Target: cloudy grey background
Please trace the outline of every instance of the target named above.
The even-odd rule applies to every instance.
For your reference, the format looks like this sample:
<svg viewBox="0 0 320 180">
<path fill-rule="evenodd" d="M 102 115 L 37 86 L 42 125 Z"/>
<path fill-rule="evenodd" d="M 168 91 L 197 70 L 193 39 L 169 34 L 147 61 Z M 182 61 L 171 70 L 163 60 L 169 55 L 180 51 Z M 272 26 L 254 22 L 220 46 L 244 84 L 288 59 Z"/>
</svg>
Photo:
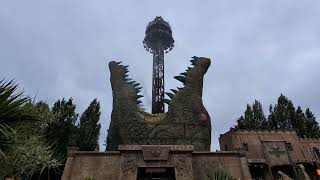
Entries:
<svg viewBox="0 0 320 180">
<path fill-rule="evenodd" d="M 112 96 L 109 80 L 108 61 L 118 59 L 129 65 L 130 76 L 142 84 L 144 97 L 143 102 L 146 108 L 150 110 L 151 96 L 151 76 L 152 56 L 143 49 L 142 43 L 145 27 L 155 16 L 160 15 L 170 22 L 176 43 L 174 50 L 165 56 L 166 90 L 182 85 L 172 77 L 185 70 L 189 64 L 189 58 L 194 55 L 210 57 L 213 61 L 212 65 L 205 77 L 203 100 L 211 116 L 213 125 L 212 138 L 212 150 L 218 149 L 218 136 L 229 129 L 243 112 L 247 103 L 252 103 L 254 99 L 261 100 L 267 113 L 269 104 L 274 104 L 281 92 L 304 108 L 309 107 L 320 118 L 319 70 L 320 64 L 320 1 L 269 0 L 177 1 L 164 0 L 158 1 L 143 0 L 135 1 L 81 0 L 0 0 L 0 78 L 16 79 L 27 94 L 33 96 L 37 95 L 37 100 L 46 100 L 52 105 L 57 99 L 73 97 L 80 113 L 85 109 L 93 98 L 98 98 L 102 106 L 101 130 L 100 145 L 104 143 L 110 119 Z"/>
</svg>

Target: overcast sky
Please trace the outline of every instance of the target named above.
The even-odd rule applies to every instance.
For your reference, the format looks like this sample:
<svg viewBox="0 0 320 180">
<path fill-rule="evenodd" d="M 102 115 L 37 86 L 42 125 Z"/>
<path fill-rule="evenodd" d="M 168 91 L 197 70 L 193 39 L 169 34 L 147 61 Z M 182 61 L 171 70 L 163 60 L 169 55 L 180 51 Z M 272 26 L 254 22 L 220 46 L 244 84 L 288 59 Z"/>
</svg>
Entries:
<svg viewBox="0 0 320 180">
<path fill-rule="evenodd" d="M 112 92 L 110 88 L 108 62 L 115 59 L 120 60 L 129 65 L 130 77 L 142 84 L 144 97 L 143 102 L 146 108 L 150 110 L 151 98 L 152 55 L 144 50 L 142 43 L 147 23 L 160 15 L 171 24 L 175 41 L 175 48 L 165 56 L 165 85 L 167 91 L 182 84 L 172 78 L 187 68 L 191 56 L 207 56 L 213 61 L 205 77 L 203 99 L 212 120 L 212 150 L 219 149 L 218 140 L 219 134 L 226 132 L 243 112 L 247 103 L 251 103 L 256 99 L 260 100 L 267 115 L 269 105 L 275 103 L 278 96 L 283 93 L 297 105 L 301 105 L 303 108 L 310 107 L 313 113 L 320 119 L 320 22 L 320 0 L 262 0 L 184 1 L 163 0 L 159 1 L 143 0 L 136 1 L 80 0 L 0 0 L 0 78 L 15 79 L 27 94 L 49 102 L 51 106 L 57 99 L 73 97 L 77 106 L 77 112 L 81 113 L 94 98 L 99 98 L 102 108 L 100 145 L 104 144 L 110 120 L 112 101 Z"/>
</svg>

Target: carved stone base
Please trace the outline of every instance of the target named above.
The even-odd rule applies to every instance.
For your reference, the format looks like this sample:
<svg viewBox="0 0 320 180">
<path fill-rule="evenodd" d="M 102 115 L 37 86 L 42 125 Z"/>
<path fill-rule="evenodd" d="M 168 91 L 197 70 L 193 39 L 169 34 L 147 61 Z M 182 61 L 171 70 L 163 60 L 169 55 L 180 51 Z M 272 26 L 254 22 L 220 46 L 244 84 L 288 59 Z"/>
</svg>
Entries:
<svg viewBox="0 0 320 180">
<path fill-rule="evenodd" d="M 251 179 L 246 158 L 237 152 L 197 152 L 192 145 L 119 145 L 119 151 L 105 152 L 90 152 L 72 151 L 69 155 L 65 168 L 62 180 L 67 180 L 91 178 L 95 180 L 105 179 L 112 180 L 136 180 L 140 178 L 139 172 L 142 170 L 147 171 L 164 172 L 167 170 L 173 171 L 173 179 L 178 180 L 202 180 L 215 169 L 223 169 L 231 175 L 238 179 L 243 179 L 247 180 Z"/>
</svg>

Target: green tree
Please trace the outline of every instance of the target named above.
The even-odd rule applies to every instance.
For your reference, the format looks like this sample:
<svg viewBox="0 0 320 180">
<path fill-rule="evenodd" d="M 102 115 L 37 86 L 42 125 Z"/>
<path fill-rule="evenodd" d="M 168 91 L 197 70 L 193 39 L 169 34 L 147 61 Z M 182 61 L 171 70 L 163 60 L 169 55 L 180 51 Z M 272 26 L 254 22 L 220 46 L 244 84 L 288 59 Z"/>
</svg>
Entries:
<svg viewBox="0 0 320 180">
<path fill-rule="evenodd" d="M 255 100 L 252 106 L 253 112 L 253 120 L 255 129 L 263 129 L 267 127 L 267 121 L 263 111 L 263 108 L 261 104 L 258 100 Z"/>
<path fill-rule="evenodd" d="M 16 128 L 16 139 L 14 144 L 14 148 L 7 152 L 5 158 L 0 158 L 1 163 L 0 164 L 0 178 L 3 178 L 4 176 L 17 177 L 31 177 L 34 175 L 38 174 L 38 175 L 42 174 L 44 169 L 50 169 L 54 170 L 62 166 L 60 157 L 56 157 L 50 146 L 47 145 L 44 139 L 41 135 L 37 134 L 26 134 L 25 127 L 18 130 Z"/>
<path fill-rule="evenodd" d="M 249 129 L 253 129 L 254 125 L 253 122 L 254 124 L 254 119 L 253 119 L 254 117 L 252 107 L 248 104 L 247 103 L 247 108 L 245 112 L 244 113 L 244 117 L 246 124 L 246 125 L 248 128 Z"/>
<path fill-rule="evenodd" d="M 253 120 L 253 112 L 251 107 L 250 104 L 247 104 L 246 111 L 245 109 L 244 116 L 241 116 L 237 121 L 237 123 L 236 128 L 241 129 L 252 129 L 252 124 L 251 124 Z"/>
<path fill-rule="evenodd" d="M 78 114 L 75 111 L 77 106 L 73 103 L 73 99 L 71 98 L 67 100 L 63 98 L 62 100 L 57 100 L 51 109 L 44 103 L 39 103 L 38 106 L 40 112 L 43 112 L 43 115 L 51 116 L 54 118 L 46 118 L 49 120 L 43 124 L 42 128 L 44 132 L 47 143 L 52 145 L 55 150 L 55 155 L 61 159 L 62 164 L 65 164 L 67 157 L 67 147 L 76 146 L 76 122 L 78 118 Z M 62 174 L 63 170 L 63 165 L 59 169 L 51 170 L 47 170 L 51 180 L 52 179 L 61 179 Z"/>
<path fill-rule="evenodd" d="M 49 144 L 53 144 L 56 149 L 58 154 L 56 155 L 62 156 L 65 160 L 67 153 L 67 147 L 74 146 L 76 145 L 75 139 L 76 135 L 76 124 L 75 126 L 78 116 L 79 115 L 75 112 L 76 108 L 76 106 L 77 105 L 73 104 L 73 101 L 72 97 L 68 100 L 63 99 L 55 102 L 52 108 L 52 114 L 54 115 L 55 119 L 47 124 L 45 130 L 46 138 Z"/>
<path fill-rule="evenodd" d="M 286 97 L 285 96 L 281 94 L 279 98 L 278 99 L 277 103 L 273 108 L 271 104 L 270 107 L 270 114 L 268 118 L 269 124 L 271 129 L 279 129 L 283 130 L 285 129 L 289 129 L 293 128 L 292 125 L 292 119 L 296 118 L 295 117 L 295 109 L 292 102 Z"/>
<path fill-rule="evenodd" d="M 298 135 L 298 136 L 302 136 L 306 134 L 307 131 L 305 122 L 306 120 L 305 114 L 304 113 L 300 106 L 298 106 L 295 112 L 295 116 L 291 119 L 291 123 L 293 130 L 294 128 Z"/>
<path fill-rule="evenodd" d="M 320 137 L 320 128 L 318 123 L 314 115 L 310 110 L 308 107 L 304 113 L 301 107 L 299 105 L 296 110 L 292 102 L 288 98 L 281 94 L 279 98 L 278 99 L 278 103 L 274 107 L 270 106 L 270 114 L 268 118 L 269 123 L 271 128 L 274 129 L 286 130 L 287 129 L 294 129 L 297 133 L 298 136 L 303 137 L 305 136 L 310 137 Z"/>
<path fill-rule="evenodd" d="M 316 118 L 308 107 L 304 113 L 301 107 L 299 105 L 296 110 L 292 102 L 292 101 L 282 94 L 278 98 L 276 105 L 270 105 L 269 109 L 270 113 L 267 120 L 263 112 L 262 106 L 259 101 L 255 100 L 252 106 L 248 104 L 243 116 L 240 117 L 237 121 L 236 129 L 272 129 L 281 130 L 294 129 L 299 137 L 320 137 L 320 128 Z"/>
<path fill-rule="evenodd" d="M 31 116 L 23 111 L 22 110 L 23 105 L 27 102 L 28 102 L 29 98 L 25 97 L 22 97 L 22 92 L 18 93 L 16 93 L 18 85 L 13 82 L 15 81 L 6 81 L 3 78 L 0 82 L 0 158 L 5 156 L 4 152 L 12 146 L 14 142 L 13 134 L 14 130 L 12 128 L 17 122 L 26 121 L 31 119 Z"/>
<path fill-rule="evenodd" d="M 77 145 L 79 148 L 79 150 L 86 151 L 91 151 L 98 150 L 99 148 L 98 140 L 99 136 L 100 127 L 101 127 L 99 122 L 101 113 L 100 110 L 100 105 L 99 101 L 96 100 L 98 99 L 94 99 L 90 104 L 88 108 L 84 111 L 80 118 L 80 122 L 78 126 L 78 130 Z"/>
<path fill-rule="evenodd" d="M 247 127 L 248 121 L 247 123 L 243 116 L 239 116 L 241 117 L 239 119 L 238 117 L 237 124 L 235 127 L 237 129 L 247 129 L 248 125 Z"/>
<path fill-rule="evenodd" d="M 242 116 L 237 120 L 237 124 L 236 128 L 241 129 L 261 129 L 267 126 L 267 122 L 265 117 L 261 103 L 257 100 L 256 99 L 252 105 L 248 104 L 247 103 L 247 107 L 244 113 L 244 116 Z"/>
<path fill-rule="evenodd" d="M 306 128 L 305 135 L 308 137 L 320 137 L 320 128 L 318 122 L 317 122 L 315 117 L 314 115 L 309 108 L 307 108 L 305 114 L 306 114 L 305 127 Z"/>
<path fill-rule="evenodd" d="M 206 176 L 205 180 L 235 180 L 235 178 L 231 176 L 231 175 L 223 170 L 215 170 L 210 172 L 209 172 Z"/>
<path fill-rule="evenodd" d="M 41 117 L 36 113 L 34 113 L 32 103 L 28 97 L 24 97 L 22 93 L 16 93 L 18 86 L 12 81 L 8 82 L 3 80 L 0 83 L 0 122 L 1 126 L 0 133 L 0 146 L 1 150 L 0 159 L 0 179 L 7 175 L 13 177 L 17 176 L 24 177 L 29 177 L 35 173 L 40 173 L 44 169 L 56 168 L 61 165 L 58 158 L 54 157 L 52 150 L 43 137 L 43 135 L 40 130 L 39 125 L 41 121 Z"/>
</svg>

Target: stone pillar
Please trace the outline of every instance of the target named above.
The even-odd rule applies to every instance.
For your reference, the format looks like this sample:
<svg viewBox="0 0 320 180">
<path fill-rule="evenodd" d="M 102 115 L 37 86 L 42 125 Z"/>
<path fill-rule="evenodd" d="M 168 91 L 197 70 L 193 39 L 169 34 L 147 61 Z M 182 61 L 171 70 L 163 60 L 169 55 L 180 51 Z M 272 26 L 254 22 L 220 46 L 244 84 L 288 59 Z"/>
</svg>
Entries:
<svg viewBox="0 0 320 180">
<path fill-rule="evenodd" d="M 243 180 L 252 180 L 252 176 L 251 176 L 248 164 L 248 161 L 244 153 L 240 153 L 240 163 L 242 171 L 243 176 Z"/>
<path fill-rule="evenodd" d="M 66 161 L 63 173 L 61 180 L 69 180 L 71 179 L 71 175 L 72 171 L 73 163 L 75 155 L 75 153 L 78 149 L 78 147 L 69 147 L 67 148 L 68 152 L 67 157 L 67 161 Z"/>
<path fill-rule="evenodd" d="M 120 161 L 120 180 L 136 180 L 137 178 L 138 167 L 139 159 L 137 156 L 139 156 L 139 154 L 128 153 L 126 154 L 121 154 Z"/>
<path fill-rule="evenodd" d="M 270 176 L 271 180 L 274 180 L 273 174 L 271 169 L 270 164 L 267 164 L 268 172 L 270 173 L 267 173 L 271 175 Z"/>
<path fill-rule="evenodd" d="M 177 154 L 175 155 L 171 155 L 173 156 L 172 158 L 175 169 L 176 180 L 191 180 L 195 179 L 193 177 L 192 156 L 191 154 Z"/>
</svg>

